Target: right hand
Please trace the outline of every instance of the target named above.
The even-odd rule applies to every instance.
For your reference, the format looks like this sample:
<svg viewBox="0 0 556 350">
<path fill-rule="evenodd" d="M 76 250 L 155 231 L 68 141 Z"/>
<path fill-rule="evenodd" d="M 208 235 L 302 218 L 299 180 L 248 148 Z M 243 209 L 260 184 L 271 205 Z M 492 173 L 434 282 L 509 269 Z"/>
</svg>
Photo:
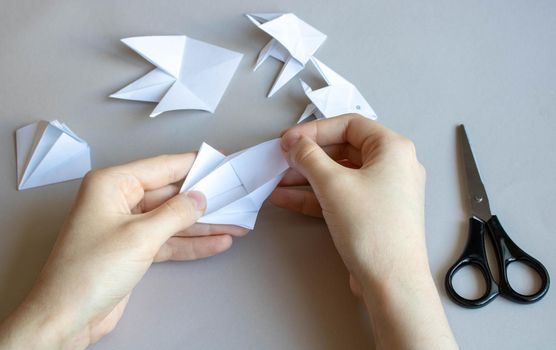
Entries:
<svg viewBox="0 0 556 350">
<path fill-rule="evenodd" d="M 358 282 L 369 282 L 369 289 L 389 279 L 403 279 L 429 275 L 424 232 L 424 204 L 425 170 L 418 160 L 412 142 L 375 122 L 354 114 L 297 125 L 282 133 L 282 146 L 292 169 L 286 175 L 270 199 L 275 205 L 313 216 L 324 217 L 336 246 L 348 269 Z M 312 187 L 313 192 L 291 186 L 308 185 Z M 352 289 L 361 288 L 352 280 Z"/>
<path fill-rule="evenodd" d="M 354 115 L 348 115 L 308 123 L 292 127 L 282 134 L 282 146 L 292 169 L 286 174 L 279 187 L 272 194 L 270 200 L 276 205 L 309 215 L 324 217 L 334 242 L 350 273 L 350 284 L 353 291 L 363 298 L 368 311 L 377 349 L 457 349 L 429 269 L 425 243 L 424 206 L 425 171 L 417 159 L 414 145 L 407 139 L 373 121 Z M 314 192 L 288 187 L 308 184 Z"/>
</svg>

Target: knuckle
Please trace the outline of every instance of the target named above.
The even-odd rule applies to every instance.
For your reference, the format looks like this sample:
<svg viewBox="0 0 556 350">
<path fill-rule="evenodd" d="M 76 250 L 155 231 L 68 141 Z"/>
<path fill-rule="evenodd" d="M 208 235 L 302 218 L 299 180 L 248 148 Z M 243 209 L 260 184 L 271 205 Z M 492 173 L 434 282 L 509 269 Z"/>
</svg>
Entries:
<svg viewBox="0 0 556 350">
<path fill-rule="evenodd" d="M 171 156 L 167 154 L 163 154 L 156 157 L 157 158 L 162 162 L 159 163 L 163 164 L 166 168 L 167 176 L 170 183 L 171 183 L 175 182 L 179 180 L 179 176 L 175 168 L 169 165 L 171 164 L 170 160 Z"/>
<path fill-rule="evenodd" d="M 197 248 L 195 244 L 189 244 L 185 246 L 184 251 L 184 258 L 187 260 L 193 260 L 197 259 L 198 255 Z"/>
<path fill-rule="evenodd" d="M 409 139 L 403 136 L 396 134 L 388 135 L 390 134 L 386 134 L 381 136 L 379 147 L 386 154 L 391 155 L 401 160 L 408 160 L 417 162 L 416 152 L 416 148 L 413 142 Z"/>
<path fill-rule="evenodd" d="M 306 144 L 293 154 L 293 160 L 295 164 L 304 164 L 311 163 L 315 161 L 316 153 L 317 150 L 315 145 L 308 145 Z"/>
<path fill-rule="evenodd" d="M 83 184 L 85 185 L 89 185 L 96 182 L 100 178 L 102 178 L 105 171 L 104 169 L 93 169 L 95 170 L 91 170 L 84 176 L 83 180 Z"/>
<path fill-rule="evenodd" d="M 410 155 L 415 155 L 416 153 L 416 149 L 414 143 L 409 139 L 403 136 L 397 135 L 391 139 L 391 147 L 396 150 L 404 153 Z"/>
</svg>

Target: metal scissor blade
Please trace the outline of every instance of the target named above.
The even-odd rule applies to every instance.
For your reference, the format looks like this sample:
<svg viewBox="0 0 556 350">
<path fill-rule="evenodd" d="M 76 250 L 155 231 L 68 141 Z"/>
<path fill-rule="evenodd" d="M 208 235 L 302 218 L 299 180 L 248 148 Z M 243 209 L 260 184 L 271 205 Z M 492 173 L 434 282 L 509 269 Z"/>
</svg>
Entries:
<svg viewBox="0 0 556 350">
<path fill-rule="evenodd" d="M 467 183 L 467 193 L 471 208 L 472 215 L 484 221 L 490 220 L 491 214 L 488 197 L 480 176 L 477 165 L 474 158 L 464 125 L 462 123 L 458 128 L 462 150 L 466 183 Z"/>
</svg>

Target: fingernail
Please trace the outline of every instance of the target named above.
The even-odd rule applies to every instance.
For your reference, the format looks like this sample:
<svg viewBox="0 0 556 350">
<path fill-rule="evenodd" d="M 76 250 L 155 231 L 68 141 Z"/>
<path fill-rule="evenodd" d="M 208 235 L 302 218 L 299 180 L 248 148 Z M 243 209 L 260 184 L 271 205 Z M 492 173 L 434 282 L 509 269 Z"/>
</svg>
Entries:
<svg viewBox="0 0 556 350">
<path fill-rule="evenodd" d="M 195 191 L 194 191 L 187 192 L 186 196 L 193 200 L 194 206 L 196 210 L 202 213 L 205 210 L 206 206 L 206 200 L 204 194 L 201 192 Z"/>
<path fill-rule="evenodd" d="M 299 134 L 295 133 L 290 133 L 284 135 L 281 140 L 281 146 L 284 151 L 288 152 L 299 140 L 301 136 Z"/>
</svg>

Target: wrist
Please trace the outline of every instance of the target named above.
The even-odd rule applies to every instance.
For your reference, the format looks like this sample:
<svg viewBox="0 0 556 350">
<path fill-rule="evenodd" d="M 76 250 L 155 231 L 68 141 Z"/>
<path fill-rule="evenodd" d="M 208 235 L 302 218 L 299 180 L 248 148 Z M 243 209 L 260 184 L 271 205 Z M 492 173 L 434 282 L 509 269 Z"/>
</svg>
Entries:
<svg viewBox="0 0 556 350">
<path fill-rule="evenodd" d="M 89 345 L 88 340 L 87 333 L 76 328 L 75 324 L 72 324 L 69 314 L 65 312 L 62 308 L 56 307 L 52 304 L 42 302 L 40 297 L 36 295 L 32 292 L 27 298 L 0 326 L 0 345 L 4 345 L 8 348 L 13 349 L 82 349 Z"/>
<path fill-rule="evenodd" d="M 426 271 L 415 272 L 414 274 L 394 274 L 378 283 L 369 280 L 365 283 L 361 283 L 362 294 L 371 322 L 377 348 L 420 349 L 438 348 L 447 349 L 456 349 L 457 347 L 448 323 L 433 279 L 427 266 Z"/>
</svg>

